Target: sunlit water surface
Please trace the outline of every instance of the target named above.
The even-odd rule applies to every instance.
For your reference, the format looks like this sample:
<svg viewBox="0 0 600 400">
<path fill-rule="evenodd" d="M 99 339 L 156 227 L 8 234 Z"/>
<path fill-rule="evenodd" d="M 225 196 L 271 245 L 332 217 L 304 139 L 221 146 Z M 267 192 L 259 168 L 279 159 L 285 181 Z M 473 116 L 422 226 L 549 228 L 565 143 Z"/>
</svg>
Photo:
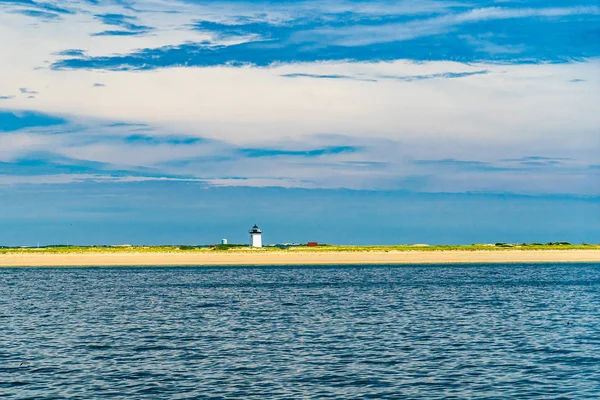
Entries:
<svg viewBox="0 0 600 400">
<path fill-rule="evenodd" d="M 600 398 L 600 265 L 515 265 L 213 268 L 128 268 L 0 269 L 0 397 L 23 399 L 91 398 L 180 399 L 204 398 L 259 399 L 322 398 L 421 399 L 521 399 L 546 398 L 584 399 Z"/>
</svg>

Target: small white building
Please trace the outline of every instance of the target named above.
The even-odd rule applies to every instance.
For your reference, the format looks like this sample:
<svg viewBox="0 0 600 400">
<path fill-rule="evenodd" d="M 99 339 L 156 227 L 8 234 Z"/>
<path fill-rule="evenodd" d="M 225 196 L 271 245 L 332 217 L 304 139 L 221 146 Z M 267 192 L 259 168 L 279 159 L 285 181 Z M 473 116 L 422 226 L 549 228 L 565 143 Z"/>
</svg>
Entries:
<svg viewBox="0 0 600 400">
<path fill-rule="evenodd" d="M 255 225 L 254 225 L 252 229 L 249 230 L 250 238 L 250 246 L 259 248 L 262 247 L 262 230 L 257 227 L 259 226 Z"/>
<path fill-rule="evenodd" d="M 221 245 L 227 245 L 228 243 L 227 239 L 226 238 L 222 238 L 224 239 L 221 239 Z"/>
</svg>

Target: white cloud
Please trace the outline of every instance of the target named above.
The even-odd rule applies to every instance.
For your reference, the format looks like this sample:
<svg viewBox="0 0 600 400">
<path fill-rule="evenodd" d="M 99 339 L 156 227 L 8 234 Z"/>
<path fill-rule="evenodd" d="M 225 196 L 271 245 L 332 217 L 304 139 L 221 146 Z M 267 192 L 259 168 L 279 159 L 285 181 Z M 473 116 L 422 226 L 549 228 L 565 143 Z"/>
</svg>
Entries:
<svg viewBox="0 0 600 400">
<path fill-rule="evenodd" d="M 61 142 L 61 138 L 54 136 L 55 137 L 27 132 L 23 133 L 16 132 L 18 133 L 4 133 L 0 135 L 0 162 L 11 162 L 29 153 L 43 151 L 56 146 Z"/>
<path fill-rule="evenodd" d="M 108 28 L 92 16 L 96 12 L 130 12 L 119 6 L 88 7 L 76 15 L 63 15 L 62 21 L 40 22 L 26 16 L 0 12 L 0 37 L 6 37 L 0 56 L 0 77 L 0 94 L 15 97 L 2 101 L 2 107 L 61 115 L 86 130 L 62 135 L 51 134 L 71 127 L 56 127 L 44 132 L 30 130 L 0 135 L 0 161 L 9 162 L 29 153 L 45 150 L 75 159 L 107 163 L 116 166 L 154 168 L 168 175 L 189 175 L 217 184 L 294 186 L 299 187 L 345 187 L 361 189 L 406 188 L 407 182 L 420 190 L 476 190 L 600 192 L 583 168 L 597 162 L 600 149 L 597 133 L 600 122 L 600 60 L 592 59 L 582 63 L 527 65 L 468 64 L 451 62 L 438 62 L 304 63 L 277 65 L 270 68 L 174 68 L 145 71 L 57 71 L 42 67 L 58 57 L 51 54 L 66 49 L 82 49 L 95 56 L 129 52 L 135 49 L 210 39 L 209 35 L 191 30 L 185 25 L 198 18 L 233 21 L 239 15 L 285 21 L 295 16 L 283 4 L 272 8 L 267 16 L 259 16 L 256 9 L 233 3 L 203 6 L 156 0 L 143 6 L 152 12 L 137 13 L 139 23 L 157 28 L 153 35 L 136 37 L 93 37 L 89 35 Z M 330 32 L 318 32 L 338 44 L 370 43 L 429 34 L 457 24 L 481 20 L 598 13 L 598 7 L 509 10 L 490 8 L 432 18 L 413 26 L 409 24 L 344 28 Z M 527 174 L 494 171 L 494 179 L 485 179 L 486 171 L 452 172 L 410 164 L 412 159 L 454 159 L 496 162 L 500 159 L 532 155 L 572 158 L 572 178 L 564 174 L 551 179 L 546 171 Z M 209 144 L 149 146 L 115 141 L 87 140 L 94 136 L 131 134 L 131 128 L 99 127 L 99 121 L 117 121 L 148 124 L 148 135 L 187 135 L 218 140 Z M 248 159 L 235 154 L 235 146 L 299 149 L 303 150 L 342 145 L 363 146 L 360 152 L 306 159 L 290 157 Z M 360 8 L 361 13 L 383 14 L 387 3 L 323 2 L 302 5 L 305 16 L 313 5 L 332 12 Z M 401 2 L 390 5 L 397 13 L 432 13 L 450 5 L 436 2 Z M 488 70 L 489 74 L 467 76 L 455 79 L 395 80 L 388 77 L 470 72 Z M 283 78 L 287 74 L 323 75 L 356 77 L 364 80 L 337 79 Z M 30 100 L 18 90 L 25 87 L 40 93 Z M 159 166 L 176 160 L 193 160 L 187 165 Z M 210 161 L 210 157 L 233 157 L 227 161 Z M 167 8 L 175 8 L 182 13 L 164 14 Z M 77 7 L 79 3 L 71 2 L 63 7 Z M 569 82 L 574 79 L 584 80 L 575 85 Z M 97 83 L 106 85 L 100 89 L 92 87 Z"/>
<path fill-rule="evenodd" d="M 421 63 L 398 61 L 391 63 L 326 63 L 285 65 L 273 68 L 176 68 L 141 72 L 54 71 L 50 70 L 26 71 L 22 75 L 23 82 L 8 81 L 0 83 L 0 92 L 11 93 L 24 84 L 41 91 L 36 99 L 16 98 L 5 103 L 12 109 L 29 109 L 63 115 L 147 123 L 164 131 L 226 140 L 239 144 L 328 133 L 395 139 L 431 139 L 451 136 L 456 140 L 488 140 L 493 143 L 547 139 L 562 135 L 567 128 L 575 135 L 594 131 L 600 121 L 594 105 L 598 103 L 598 61 L 576 64 L 498 66 L 494 65 L 469 65 L 445 62 Z M 475 71 L 490 70 L 489 74 L 453 79 L 436 79 L 408 82 L 386 80 L 378 82 L 304 78 L 288 79 L 279 76 L 288 73 L 337 74 L 376 78 L 380 75 L 412 75 Z M 574 78 L 586 79 L 583 84 L 573 85 L 568 81 Z M 105 84 L 101 91 L 91 87 L 96 81 Z"/>
<path fill-rule="evenodd" d="M 348 46 L 362 46 L 370 44 L 398 41 L 403 41 L 426 36 L 430 36 L 449 31 L 457 25 L 488 20 L 511 19 L 539 17 L 561 17 L 573 15 L 583 15 L 587 14 L 596 15 L 600 14 L 600 7 L 538 8 L 512 9 L 506 9 L 498 7 L 476 9 L 454 14 L 447 14 L 426 19 L 413 20 L 408 22 L 373 25 L 352 25 L 341 28 L 322 28 L 296 33 L 291 40 L 296 42 L 315 41 L 331 45 Z"/>
</svg>

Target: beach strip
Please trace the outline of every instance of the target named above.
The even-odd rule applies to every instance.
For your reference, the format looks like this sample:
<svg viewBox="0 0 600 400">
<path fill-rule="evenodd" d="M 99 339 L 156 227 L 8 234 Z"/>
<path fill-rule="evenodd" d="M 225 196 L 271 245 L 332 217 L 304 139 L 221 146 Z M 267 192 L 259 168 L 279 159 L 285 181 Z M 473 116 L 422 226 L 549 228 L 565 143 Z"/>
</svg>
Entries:
<svg viewBox="0 0 600 400">
<path fill-rule="evenodd" d="M 259 251 L 233 252 L 180 252 L 174 253 L 166 252 L 96 253 L 67 253 L 63 254 L 45 253 L 16 253 L 0 254 L 0 267 L 26 267 L 95 266 L 190 266 L 265 265 L 305 265 L 364 264 L 437 264 L 460 263 L 559 263 L 600 262 L 600 250 L 520 250 L 454 251 L 378 251 L 334 252 L 263 252 Z"/>
</svg>

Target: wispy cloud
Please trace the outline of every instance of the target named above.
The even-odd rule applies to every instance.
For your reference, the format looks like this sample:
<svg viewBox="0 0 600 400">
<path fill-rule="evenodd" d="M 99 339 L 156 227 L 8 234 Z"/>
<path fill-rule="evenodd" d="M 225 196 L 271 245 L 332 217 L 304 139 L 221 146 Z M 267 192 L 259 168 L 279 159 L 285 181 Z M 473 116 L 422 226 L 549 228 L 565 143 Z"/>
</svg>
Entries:
<svg viewBox="0 0 600 400">
<path fill-rule="evenodd" d="M 80 57 L 85 56 L 85 51 L 81 49 L 67 49 L 54 53 L 54 54 L 59 56 L 76 57 Z"/>
<path fill-rule="evenodd" d="M 527 156 L 525 157 L 502 159 L 495 162 L 449 159 L 427 160 L 416 160 L 412 161 L 414 164 L 426 166 L 444 166 L 466 171 L 504 171 L 527 172 L 536 167 L 560 167 L 573 160 L 569 158 L 555 158 L 539 156 Z"/>
<path fill-rule="evenodd" d="M 65 174 L 97 173 L 106 171 L 107 165 L 100 163 L 78 160 L 47 152 L 32 153 L 9 162 L 0 162 L 0 174 L 12 175 L 31 176 Z"/>
<path fill-rule="evenodd" d="M 331 74 L 321 74 L 293 73 L 283 74 L 280 76 L 287 78 L 303 78 L 326 79 L 342 79 L 372 82 L 377 82 L 380 80 L 395 80 L 408 82 L 432 79 L 451 79 L 460 78 L 477 75 L 484 75 L 490 72 L 486 70 L 478 70 L 480 71 L 464 72 L 449 72 L 432 74 L 407 76 L 391 75 L 377 75 L 369 76 L 357 75 L 353 76 L 349 75 Z"/>
<path fill-rule="evenodd" d="M 333 74 L 319 74 L 297 73 L 289 73 L 280 75 L 285 78 L 303 78 L 326 79 L 343 79 L 363 81 L 374 82 L 378 81 L 375 79 L 362 78 L 360 77 L 347 75 Z"/>
<path fill-rule="evenodd" d="M 201 138 L 195 137 L 187 137 L 168 135 L 170 136 L 161 136 L 139 135 L 131 135 L 124 138 L 124 141 L 131 144 L 156 145 L 166 144 L 171 145 L 190 145 L 195 144 L 206 143 L 206 140 Z"/>
<path fill-rule="evenodd" d="M 448 72 L 432 74 L 421 75 L 405 76 L 398 76 L 388 75 L 380 76 L 380 78 L 387 79 L 393 79 L 397 80 L 410 82 L 415 81 L 433 79 L 453 79 L 479 75 L 485 75 L 490 72 L 487 70 L 477 70 L 479 71 L 463 72 Z"/>
<path fill-rule="evenodd" d="M 545 8 L 525 8 L 519 9 L 495 7 L 481 8 L 459 13 L 445 15 L 432 18 L 414 20 L 404 23 L 385 24 L 370 26 L 351 26 L 334 29 L 330 28 L 321 28 L 295 34 L 292 40 L 303 41 L 315 41 L 319 38 L 332 44 L 344 46 L 362 46 L 377 43 L 383 43 L 412 40 L 413 39 L 441 34 L 461 25 L 497 20 L 536 18 L 551 18 L 566 17 L 576 15 L 591 15 L 595 16 L 600 14 L 600 7 L 589 6 L 585 7 Z"/>
<path fill-rule="evenodd" d="M 74 11 L 49 2 L 40 2 L 32 0 L 2 0 L 2 3 L 0 3 L 0 6 L 4 5 L 5 6 L 20 6 L 29 9 L 61 14 L 73 14 Z"/>
<path fill-rule="evenodd" d="M 43 11 L 37 10 L 16 10 L 12 12 L 24 15 L 31 17 L 38 18 L 42 20 L 56 20 L 61 18 L 60 14 Z"/>
<path fill-rule="evenodd" d="M 499 166 L 489 162 L 467 160 L 447 159 L 439 159 L 437 160 L 413 160 L 412 163 L 416 165 L 453 168 L 465 171 L 512 171 L 517 170 L 513 167 Z"/>
<path fill-rule="evenodd" d="M 149 31 L 147 30 L 137 30 L 133 31 L 121 30 L 104 30 L 106 31 L 96 32 L 98 33 L 93 33 L 92 36 L 136 36 L 145 34 Z"/>
<path fill-rule="evenodd" d="M 291 150 L 279 149 L 257 148 L 243 148 L 238 151 L 244 155 L 251 158 L 272 157 L 286 156 L 291 157 L 317 157 L 325 155 L 348 153 L 354 153 L 360 151 L 360 148 L 352 146 L 333 146 L 324 148 L 307 150 Z"/>
<path fill-rule="evenodd" d="M 501 160 L 505 162 L 516 163 L 521 165 L 528 166 L 556 166 L 564 164 L 565 162 L 572 161 L 572 158 L 556 157 L 532 156 L 525 156 L 527 157 L 513 158 Z"/>
<path fill-rule="evenodd" d="M 600 50 L 588 40 L 583 40 L 599 21 L 600 7 L 588 6 L 557 8 L 482 7 L 460 12 L 440 9 L 433 17 L 411 14 L 372 15 L 355 11 L 326 14 L 313 13 L 301 17 L 276 20 L 267 13 L 250 20 L 238 17 L 238 22 L 197 21 L 192 24 L 192 29 L 211 35 L 213 40 L 192 41 L 157 47 L 145 47 L 130 53 L 90 57 L 80 56 L 58 60 L 51 66 L 55 69 L 91 69 L 124 70 L 150 69 L 185 66 L 246 65 L 268 66 L 282 63 L 349 60 L 362 61 L 408 59 L 417 60 L 451 60 L 468 62 L 489 60 L 512 63 L 553 62 L 600 56 Z M 132 16 L 117 14 L 105 14 L 98 18 L 109 24 L 124 29 L 99 32 L 100 35 L 138 35 L 152 30 L 149 26 L 135 24 Z M 567 30 L 564 24 L 577 17 L 577 24 L 570 23 Z M 502 34 L 493 34 L 499 29 L 498 24 L 502 24 Z M 518 24 L 504 21 L 519 20 Z M 230 42 L 224 39 L 239 38 Z M 300 7 L 297 2 L 290 7 Z M 574 42 L 573 37 L 582 38 Z"/>
<path fill-rule="evenodd" d="M 133 21 L 137 21 L 137 17 L 128 15 L 118 14 L 99 14 L 94 16 L 106 25 L 120 27 L 120 30 L 107 30 L 92 34 L 92 36 L 132 36 L 145 34 L 153 30 L 153 28 L 148 26 L 135 24 Z"/>
<path fill-rule="evenodd" d="M 497 190 L 505 185 L 524 192 L 544 190 L 554 191 L 568 182 L 572 185 L 588 185 L 585 180 L 578 184 L 570 178 L 574 174 L 591 179 L 595 169 L 579 162 L 579 166 L 562 167 L 567 158 L 559 164 L 551 157 L 536 156 L 516 157 L 488 161 L 452 158 L 410 159 L 417 151 L 409 142 L 401 144 L 388 141 L 380 142 L 337 135 L 316 135 L 309 142 L 315 143 L 313 147 L 304 147 L 308 141 L 287 142 L 285 147 L 265 142 L 260 146 L 250 147 L 196 137 L 167 134 L 145 124 L 95 122 L 92 126 L 60 120 L 28 120 L 25 113 L 19 113 L 18 126 L 10 126 L 8 135 L 0 136 L 0 173 L 23 177 L 60 176 L 59 182 L 65 182 L 65 175 L 72 175 L 72 180 L 89 179 L 100 181 L 117 176 L 124 179 L 176 179 L 199 180 L 212 185 L 306 187 L 311 188 L 396 189 L 430 191 Z M 526 184 L 535 172 L 537 185 L 528 189 Z M 439 146 L 444 149 L 448 144 L 438 139 Z M 6 120 L 0 119 L 0 126 L 7 127 Z M 141 133 L 131 134 L 137 128 Z M 552 188 L 545 185 L 552 182 Z M 22 182 L 32 180 L 23 178 Z"/>
<path fill-rule="evenodd" d="M 0 110 L 0 132 L 7 132 L 19 130 L 24 128 L 39 127 L 46 127 L 56 125 L 64 124 L 68 121 L 62 118 L 35 112 L 27 111 L 21 111 L 17 112 L 11 111 L 4 111 Z"/>
<path fill-rule="evenodd" d="M 20 93 L 22 94 L 35 95 L 40 94 L 37 91 L 26 88 L 19 88 Z"/>
</svg>

